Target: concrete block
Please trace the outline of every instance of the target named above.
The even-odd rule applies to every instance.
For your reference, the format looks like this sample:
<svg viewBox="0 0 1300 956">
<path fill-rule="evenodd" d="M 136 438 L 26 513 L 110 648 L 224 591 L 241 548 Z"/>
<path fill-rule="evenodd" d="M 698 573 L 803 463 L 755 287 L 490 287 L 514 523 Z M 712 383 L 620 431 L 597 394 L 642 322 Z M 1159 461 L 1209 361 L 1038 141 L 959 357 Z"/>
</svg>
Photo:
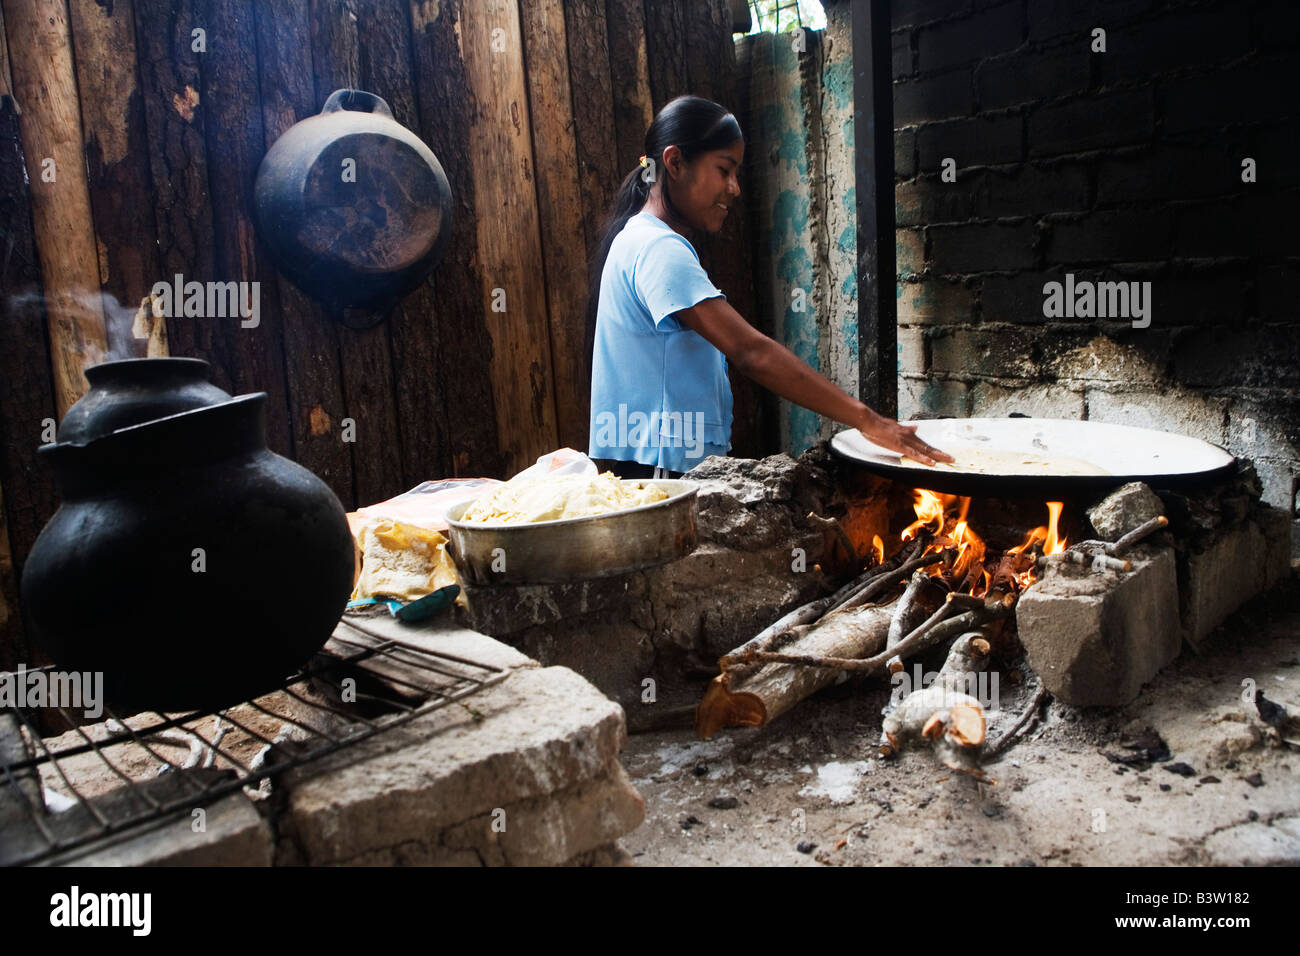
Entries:
<svg viewBox="0 0 1300 956">
<path fill-rule="evenodd" d="M 1087 392 L 1089 419 L 1180 433 L 1222 445 L 1225 439 L 1226 399 L 1199 395 L 1176 386 L 1131 392 L 1112 392 L 1090 387 Z"/>
<path fill-rule="evenodd" d="M 968 387 L 965 382 L 931 378 L 923 379 L 900 377 L 898 384 L 898 420 L 903 421 L 919 418 L 952 417 L 967 417 Z"/>
<path fill-rule="evenodd" d="M 1259 505 L 1248 520 L 1234 527 L 1220 530 L 1206 549 L 1183 556 L 1180 579 L 1184 584 L 1182 594 L 1182 619 L 1189 640 L 1197 645 L 1242 604 L 1268 589 L 1290 571 L 1290 543 L 1291 519 L 1285 510 Z"/>
<path fill-rule="evenodd" d="M 292 840 L 306 865 L 320 865 L 366 859 L 365 855 L 400 847 L 435 845 L 438 833 L 508 805 L 541 798 L 610 775 L 626 738 L 623 710 L 581 677 L 564 667 L 515 669 L 506 680 L 467 699 L 464 704 L 446 707 L 285 776 L 286 805 L 281 832 Z"/>
<path fill-rule="evenodd" d="M 1014 411 L 1035 417 L 1076 420 L 1084 419 L 1083 393 L 1056 385 L 1033 385 L 1020 388 L 1010 388 L 986 382 L 978 382 L 972 390 L 972 417 L 1006 418 Z"/>
<path fill-rule="evenodd" d="M 1098 537 L 1107 541 L 1116 541 L 1125 534 L 1134 530 L 1146 522 L 1165 513 L 1163 501 L 1143 482 L 1131 482 L 1122 486 L 1104 498 L 1088 511 L 1089 518 Z"/>
<path fill-rule="evenodd" d="M 1076 565 L 1055 565 L 1020 597 L 1016 610 L 1017 628 L 1030 664 L 1052 695 L 1074 706 L 1121 706 L 1134 700 L 1145 683 L 1178 656 L 1182 641 L 1174 550 L 1141 546 L 1128 555 L 1135 568 L 1130 572 L 1096 571 Z"/>
<path fill-rule="evenodd" d="M 275 855 L 275 840 L 271 828 L 244 792 L 235 792 L 204 808 L 203 830 L 195 833 L 194 826 L 198 819 L 188 813 L 163 827 L 133 836 L 75 860 L 74 866 L 271 866 Z"/>
</svg>

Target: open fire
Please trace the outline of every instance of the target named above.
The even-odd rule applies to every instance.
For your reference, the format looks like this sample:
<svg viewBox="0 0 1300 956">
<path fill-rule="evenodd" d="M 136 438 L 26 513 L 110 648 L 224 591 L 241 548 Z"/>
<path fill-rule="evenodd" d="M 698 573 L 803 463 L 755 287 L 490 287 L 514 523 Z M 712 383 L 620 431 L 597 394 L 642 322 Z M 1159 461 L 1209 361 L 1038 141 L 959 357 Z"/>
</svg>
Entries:
<svg viewBox="0 0 1300 956">
<path fill-rule="evenodd" d="M 918 517 L 899 534 L 900 543 L 912 540 L 922 531 L 931 536 L 921 556 L 934 553 L 940 560 L 924 569 L 951 591 L 981 597 L 1008 594 L 1018 595 L 1036 580 L 1035 567 L 1038 557 L 1063 552 L 1069 542 L 1057 532 L 1064 502 L 1047 501 L 1048 521 L 1046 525 L 1032 528 L 1020 544 L 992 554 L 982 537 L 969 525 L 968 516 L 971 498 L 917 489 L 913 506 Z M 884 547 L 878 534 L 872 539 L 878 563 L 883 561 Z M 955 547 L 955 557 L 949 557 Z"/>
</svg>

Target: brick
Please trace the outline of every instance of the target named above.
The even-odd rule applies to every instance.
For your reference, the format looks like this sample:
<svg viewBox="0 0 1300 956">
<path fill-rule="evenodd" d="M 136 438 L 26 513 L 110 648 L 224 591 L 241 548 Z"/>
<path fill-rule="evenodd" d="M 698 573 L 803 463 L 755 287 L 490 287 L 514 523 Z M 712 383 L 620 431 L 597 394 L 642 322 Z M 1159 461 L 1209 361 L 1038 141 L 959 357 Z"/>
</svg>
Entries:
<svg viewBox="0 0 1300 956">
<path fill-rule="evenodd" d="M 1262 52 L 1295 53 L 1296 36 L 1300 36 L 1300 7 L 1290 0 L 1272 0 L 1268 2 L 1253 4 L 1251 31 L 1252 49 Z"/>
<path fill-rule="evenodd" d="M 892 35 L 892 59 L 893 77 L 897 79 L 905 76 L 909 76 L 914 72 L 912 59 L 911 40 L 911 32 L 900 32 Z"/>
<path fill-rule="evenodd" d="M 967 12 L 970 8 L 970 0 L 895 0 L 890 6 L 892 27 L 896 29 L 934 21 Z"/>
<path fill-rule="evenodd" d="M 1086 49 L 1077 46 L 1016 53 L 981 63 L 976 74 L 976 88 L 980 110 L 1000 109 L 1026 103 L 1036 103 L 1084 90 L 1089 85 L 1091 73 L 1090 56 Z"/>
<path fill-rule="evenodd" d="M 925 347 L 923 331 L 920 327 L 900 327 L 898 331 L 898 342 L 897 346 L 898 360 L 898 374 L 903 375 L 908 374 L 923 375 L 928 372 L 925 357 Z"/>
<path fill-rule="evenodd" d="M 924 78 L 895 83 L 893 88 L 895 126 L 907 126 L 957 117 L 969 117 L 975 112 L 971 69 L 963 68 L 954 71 Z"/>
<path fill-rule="evenodd" d="M 1245 153 L 1238 149 L 1230 155 L 1220 148 L 1193 147 L 1163 143 L 1140 155 L 1119 157 L 1102 157 L 1097 164 L 1097 203 L 1101 206 L 1134 202 L 1205 198 L 1238 192 L 1241 186 L 1240 159 Z"/>
<path fill-rule="evenodd" d="M 897 313 L 899 326 L 970 322 L 973 312 L 973 293 L 964 284 L 947 280 L 927 279 L 920 282 L 901 283 L 898 287 Z"/>
<path fill-rule="evenodd" d="M 1284 319 L 1295 322 L 1300 320 L 1300 266 L 1289 264 L 1285 265 L 1263 265 L 1259 267 L 1256 286 L 1259 318 Z"/>
<path fill-rule="evenodd" d="M 1086 341 L 1076 340 L 1067 347 L 1060 348 L 1050 359 L 1042 364 L 1046 372 L 1055 377 L 1057 381 L 1083 385 L 1111 383 L 1128 387 L 1147 385 L 1154 388 L 1163 387 L 1171 337 L 1169 333 L 1150 329 L 1133 331 L 1126 335 L 1117 332 L 1089 336 Z"/>
<path fill-rule="evenodd" d="M 980 117 L 951 121 L 923 126 L 918 131 L 918 151 L 919 169 L 928 172 L 938 172 L 943 159 L 949 157 L 956 159 L 959 178 L 963 169 L 975 166 L 1017 162 L 1023 158 L 1023 120 L 1019 115 L 993 117 Z"/>
<path fill-rule="evenodd" d="M 973 15 L 922 29 L 918 35 L 918 64 L 921 71 L 926 72 L 996 55 L 1016 48 L 1023 42 L 1024 27 L 1021 4 L 1014 0 Z"/>
<path fill-rule="evenodd" d="M 1143 685 L 1179 655 L 1183 636 L 1178 621 L 1178 587 L 1173 549 L 1141 546 L 1128 556 L 1134 565 L 1131 572 L 1096 572 L 1089 568 L 1057 566 L 1043 573 L 1039 581 L 1022 595 L 1016 607 L 1017 629 L 1031 666 L 1054 697 L 1074 706 L 1120 706 L 1135 700 Z"/>
<path fill-rule="evenodd" d="M 1240 183 L 1241 159 L 1249 155 L 1256 160 L 1256 173 L 1258 185 L 1266 187 L 1274 185 L 1292 186 L 1300 184 L 1300 164 L 1295 159 L 1300 153 L 1300 130 L 1293 121 L 1284 125 L 1258 131 L 1254 149 L 1245 149 L 1235 153 L 1231 158 L 1234 162 L 1232 166 L 1236 181 Z"/>
<path fill-rule="evenodd" d="M 1050 38 L 1068 34 L 1082 34 L 1088 38 L 1093 27 L 1100 26 L 1108 30 L 1139 17 L 1153 6 L 1153 0 L 1096 0 L 1089 2 L 1078 0 L 1036 0 L 1028 5 L 1028 33 L 1031 41 Z"/>
<path fill-rule="evenodd" d="M 1107 52 L 1098 56 L 1103 86 L 1187 68 L 1202 70 L 1242 56 L 1250 49 L 1248 16 L 1237 10 L 1216 10 L 1210 11 L 1178 10 L 1157 19 L 1130 25 L 1119 25 L 1107 30 Z"/>
<path fill-rule="evenodd" d="M 930 342 L 930 369 L 937 373 L 975 374 L 997 378 L 1032 379 L 1038 377 L 1039 371 L 1033 353 L 1033 346 L 1038 334 L 1030 330 L 1018 327 L 998 328 L 979 327 L 974 329 L 935 329 Z"/>
<path fill-rule="evenodd" d="M 1057 106 L 1043 108 L 1029 115 L 1027 139 L 1030 156 L 1042 156 L 1089 151 L 1111 146 L 1148 142 L 1152 138 L 1154 126 L 1153 96 L 1149 89 L 1088 96 Z"/>
<path fill-rule="evenodd" d="M 970 195 L 972 216 L 979 218 L 1011 217 L 1083 210 L 1090 208 L 1088 170 L 1086 165 L 1072 161 L 1047 165 L 1032 164 L 1004 169 L 986 169 L 973 172 L 963 179 L 959 170 L 957 185 L 963 185 Z"/>
<path fill-rule="evenodd" d="M 1237 266 L 1222 266 L 1194 272 L 1176 272 L 1160 276 L 1154 280 L 1152 295 L 1153 306 L 1152 321 L 1158 326 L 1238 323 L 1249 316 L 1247 305 L 1249 266 Z"/>
<path fill-rule="evenodd" d="M 894 151 L 895 179 L 909 179 L 916 174 L 916 142 L 915 131 L 911 129 L 895 130 L 894 141 Z"/>
<path fill-rule="evenodd" d="M 899 379 L 898 410 L 898 420 L 903 421 L 924 418 L 968 418 L 968 385 L 963 382 L 928 377 L 923 379 L 903 377 Z"/>
<path fill-rule="evenodd" d="M 1090 387 L 1087 392 L 1088 419 L 1180 433 L 1222 445 L 1225 439 L 1226 400 L 1197 394 L 1185 389 L 1165 387 L 1120 392 Z"/>
<path fill-rule="evenodd" d="M 1294 115 L 1295 105 L 1292 97 L 1281 94 L 1294 84 L 1294 67 L 1283 61 L 1251 61 L 1233 68 L 1170 82 L 1162 87 L 1162 103 L 1163 129 L 1169 135 L 1185 131 L 1273 121 Z"/>
<path fill-rule="evenodd" d="M 1185 330 L 1178 340 L 1172 356 L 1175 378 L 1182 384 L 1192 387 L 1300 387 L 1300 328 L 1293 324 L 1267 325 L 1257 322 L 1228 325 L 1202 326 Z"/>
<path fill-rule="evenodd" d="M 937 274 L 962 274 L 992 271 L 1008 271 L 1027 268 L 1033 263 L 1034 230 L 1032 224 L 1025 222 L 1017 224 L 992 223 L 937 226 L 930 229 L 932 271 Z"/>
<path fill-rule="evenodd" d="M 1023 272 L 1015 275 L 1005 276 L 987 276 L 982 279 L 980 302 L 982 321 L 1029 323 L 1042 323 L 1046 321 L 1043 312 L 1044 295 L 1042 289 L 1047 281 L 1061 281 L 1058 273 Z"/>
<path fill-rule="evenodd" d="M 908 279 L 925 271 L 924 236 L 920 229 L 896 229 L 896 248 L 898 276 L 902 279 Z"/>
<path fill-rule="evenodd" d="M 900 226 L 913 226 L 937 223 L 964 222 L 972 217 L 970 192 L 960 183 L 945 183 L 936 176 L 928 176 L 897 186 L 895 191 L 896 223 Z"/>
<path fill-rule="evenodd" d="M 1262 458 L 1278 458 L 1291 459 L 1294 470 L 1294 459 L 1300 457 L 1300 394 L 1281 399 L 1274 393 L 1261 393 L 1258 399 L 1234 399 L 1229 408 L 1228 438 L 1227 449 L 1237 455 L 1249 458 L 1257 462 Z"/>
<path fill-rule="evenodd" d="M 1163 259 L 1169 254 L 1172 234 L 1172 217 L 1167 209 L 1149 210 L 1123 209 L 1090 213 L 1077 221 L 1052 223 L 1046 247 L 1047 261 L 1062 264 Z"/>
<path fill-rule="evenodd" d="M 1032 417 L 1077 420 L 1084 419 L 1084 404 L 1082 391 L 1065 388 L 1058 384 L 1036 385 L 1014 388 L 987 382 L 978 382 L 972 390 L 972 417 L 1007 417 L 1014 413 L 1026 414 Z"/>
<path fill-rule="evenodd" d="M 1300 255 L 1300 231 L 1295 227 L 1300 213 L 1300 191 L 1291 190 L 1271 195 L 1243 184 L 1241 193 L 1232 199 L 1199 203 L 1179 207 L 1174 249 L 1178 255 L 1189 257 L 1250 257 L 1270 255 Z"/>
</svg>

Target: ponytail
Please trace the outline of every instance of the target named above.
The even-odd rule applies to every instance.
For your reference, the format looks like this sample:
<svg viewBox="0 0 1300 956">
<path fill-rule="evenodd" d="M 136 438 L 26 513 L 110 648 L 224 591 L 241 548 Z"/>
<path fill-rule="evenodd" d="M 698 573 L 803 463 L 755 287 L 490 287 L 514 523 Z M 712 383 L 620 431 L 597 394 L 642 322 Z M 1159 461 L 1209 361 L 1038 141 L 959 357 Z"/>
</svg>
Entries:
<svg viewBox="0 0 1300 956">
<path fill-rule="evenodd" d="M 717 103 L 697 96 L 680 96 L 666 104 L 655 117 L 645 136 L 645 156 L 653 163 L 649 168 L 657 170 L 665 150 L 671 145 L 677 145 L 685 161 L 689 162 L 701 153 L 728 147 L 743 136 L 734 115 Z M 645 177 L 646 167 L 639 165 L 624 177 L 617 191 L 598 246 L 589 267 L 589 289 L 585 346 L 589 374 L 592 360 L 599 292 L 604 266 L 614 240 L 630 218 L 639 212 L 649 197 L 653 179 Z M 661 188 L 664 202 L 670 211 L 675 211 L 665 176 Z"/>
</svg>

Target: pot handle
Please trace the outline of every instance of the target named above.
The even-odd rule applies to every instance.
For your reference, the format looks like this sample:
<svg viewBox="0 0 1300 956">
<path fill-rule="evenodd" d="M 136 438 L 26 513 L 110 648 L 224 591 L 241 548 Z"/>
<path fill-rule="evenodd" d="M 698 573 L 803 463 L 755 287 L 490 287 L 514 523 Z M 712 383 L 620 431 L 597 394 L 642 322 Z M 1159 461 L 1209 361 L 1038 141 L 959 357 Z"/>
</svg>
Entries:
<svg viewBox="0 0 1300 956">
<path fill-rule="evenodd" d="M 348 89 L 338 89 L 329 96 L 321 110 L 321 115 L 343 110 L 377 113 L 392 119 L 393 115 L 389 106 L 384 99 L 372 93 L 360 90 Z"/>
</svg>

